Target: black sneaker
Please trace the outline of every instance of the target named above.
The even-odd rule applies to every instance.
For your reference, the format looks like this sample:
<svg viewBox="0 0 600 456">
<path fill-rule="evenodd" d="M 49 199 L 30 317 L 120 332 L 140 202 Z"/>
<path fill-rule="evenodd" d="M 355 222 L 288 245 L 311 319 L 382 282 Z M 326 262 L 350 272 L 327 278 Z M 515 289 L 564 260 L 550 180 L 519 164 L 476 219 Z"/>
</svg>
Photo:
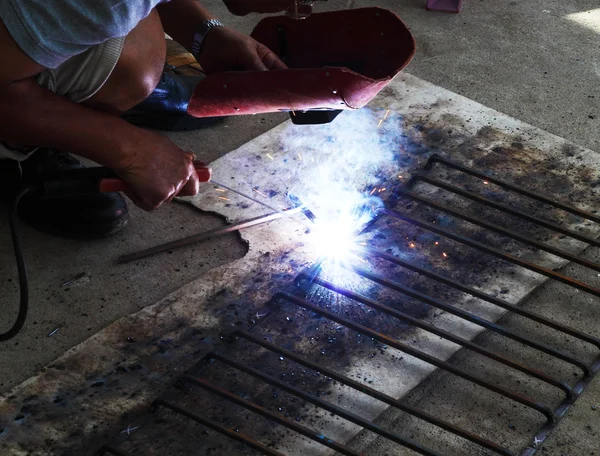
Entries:
<svg viewBox="0 0 600 456">
<path fill-rule="evenodd" d="M 190 131 L 213 126 L 223 121 L 226 117 L 196 118 L 187 113 L 188 106 L 197 84 L 203 80 L 205 76 L 194 76 L 180 75 L 164 72 L 161 80 L 151 95 L 145 100 L 130 110 L 123 114 L 123 118 L 132 124 L 137 126 L 168 131 Z"/>
<path fill-rule="evenodd" d="M 123 229 L 130 220 L 126 202 L 119 193 L 111 193 L 67 196 L 59 198 L 43 198 L 35 193 L 29 193 L 21 199 L 18 209 L 19 219 L 41 231 L 62 237 L 75 238 L 96 238 L 111 235 Z M 65 170 L 83 168 L 80 162 L 70 155 L 45 148 L 42 148 L 20 164 L 11 160 L 1 160 L 0 165 L 1 175 L 3 182 L 2 187 L 11 186 L 15 187 L 2 189 L 4 194 L 13 197 L 24 187 L 36 182 L 40 175 Z M 8 198 L 4 198 L 2 202 L 9 203 Z"/>
</svg>

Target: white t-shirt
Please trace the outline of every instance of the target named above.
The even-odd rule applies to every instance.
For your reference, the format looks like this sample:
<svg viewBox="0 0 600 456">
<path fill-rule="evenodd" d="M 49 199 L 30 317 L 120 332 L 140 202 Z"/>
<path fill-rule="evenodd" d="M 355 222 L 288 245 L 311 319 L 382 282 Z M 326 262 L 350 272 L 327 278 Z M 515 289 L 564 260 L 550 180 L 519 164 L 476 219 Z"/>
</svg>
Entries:
<svg viewBox="0 0 600 456">
<path fill-rule="evenodd" d="M 124 37 L 159 4 L 170 0 L 0 0 L 0 18 L 4 23 L 12 37 L 27 55 L 42 66 L 49 68 L 55 68 L 70 58 L 83 52 L 93 46 L 104 42 L 111 38 Z"/>
</svg>

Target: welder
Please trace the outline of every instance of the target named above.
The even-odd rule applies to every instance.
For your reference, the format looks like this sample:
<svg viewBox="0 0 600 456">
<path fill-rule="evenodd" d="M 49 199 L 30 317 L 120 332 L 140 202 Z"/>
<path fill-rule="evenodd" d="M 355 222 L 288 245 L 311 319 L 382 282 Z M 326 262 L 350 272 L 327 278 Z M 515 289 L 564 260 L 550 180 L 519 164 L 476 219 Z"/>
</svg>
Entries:
<svg viewBox="0 0 600 456">
<path fill-rule="evenodd" d="M 153 210 L 177 195 L 195 195 L 200 184 L 193 165 L 194 155 L 181 149 L 166 137 L 142 127 L 165 130 L 191 130 L 215 122 L 189 117 L 186 106 L 200 77 L 180 76 L 164 72 L 166 53 L 165 32 L 189 50 L 207 74 L 235 70 L 279 70 L 287 67 L 271 50 L 249 37 L 225 26 L 196 0 L 15 0 L 3 0 L 0 6 L 0 200 L 8 203 L 20 189 L 39 174 L 82 167 L 68 151 L 110 168 L 128 184 L 130 200 L 145 210 Z M 46 198 L 31 192 L 19 203 L 19 218 L 39 229 L 57 235 L 82 238 L 102 236 L 120 231 L 128 222 L 127 204 L 119 193 L 103 193 Z M 295 4 L 294 0 L 225 0 L 232 13 L 242 15 L 253 11 L 266 13 L 288 10 Z"/>
</svg>

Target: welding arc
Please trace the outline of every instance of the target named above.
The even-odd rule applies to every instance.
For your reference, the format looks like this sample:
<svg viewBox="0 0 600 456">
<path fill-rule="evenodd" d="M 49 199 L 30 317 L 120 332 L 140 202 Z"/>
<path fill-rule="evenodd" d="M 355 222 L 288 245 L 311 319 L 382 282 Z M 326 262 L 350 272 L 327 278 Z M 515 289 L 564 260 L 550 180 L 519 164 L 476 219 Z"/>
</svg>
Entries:
<svg viewBox="0 0 600 456">
<path fill-rule="evenodd" d="M 251 219 L 222 228 L 193 235 L 147 249 L 118 257 L 118 263 L 126 263 L 148 257 L 160 253 L 223 235 L 231 232 L 238 231 L 254 226 L 262 224 L 282 218 L 291 216 L 300 212 L 301 208 L 297 208 L 284 211 L 280 211 Z"/>
<path fill-rule="evenodd" d="M 218 182 L 211 178 L 211 183 L 237 194 L 262 206 L 279 213 L 283 213 L 283 211 L 267 204 L 251 196 L 234 189 L 224 184 Z"/>
</svg>

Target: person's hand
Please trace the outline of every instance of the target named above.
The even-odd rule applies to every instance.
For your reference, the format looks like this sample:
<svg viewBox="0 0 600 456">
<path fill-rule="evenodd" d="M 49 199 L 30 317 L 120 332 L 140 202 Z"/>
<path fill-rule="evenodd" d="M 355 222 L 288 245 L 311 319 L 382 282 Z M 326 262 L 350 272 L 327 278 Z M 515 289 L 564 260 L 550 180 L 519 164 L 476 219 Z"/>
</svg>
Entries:
<svg viewBox="0 0 600 456">
<path fill-rule="evenodd" d="M 136 137 L 124 145 L 123 157 L 118 165 L 113 167 L 116 173 L 127 183 L 131 190 L 124 193 L 138 206 L 145 210 L 150 211 L 156 209 L 165 202 L 171 201 L 175 196 L 193 196 L 199 191 L 199 180 L 193 164 L 194 155 L 179 148 L 167 138 L 153 132 L 139 129 L 136 133 Z"/>
<path fill-rule="evenodd" d="M 271 50 L 251 37 L 225 27 L 218 27 L 212 29 L 205 39 L 198 61 L 207 74 L 226 71 L 243 70 L 251 71 L 255 70 L 260 71 L 286 69 L 287 67 Z"/>
<path fill-rule="evenodd" d="M 241 16 L 254 12 L 259 13 L 272 13 L 285 11 L 294 5 L 294 0 L 223 0 L 230 12 L 236 15 Z"/>
</svg>

